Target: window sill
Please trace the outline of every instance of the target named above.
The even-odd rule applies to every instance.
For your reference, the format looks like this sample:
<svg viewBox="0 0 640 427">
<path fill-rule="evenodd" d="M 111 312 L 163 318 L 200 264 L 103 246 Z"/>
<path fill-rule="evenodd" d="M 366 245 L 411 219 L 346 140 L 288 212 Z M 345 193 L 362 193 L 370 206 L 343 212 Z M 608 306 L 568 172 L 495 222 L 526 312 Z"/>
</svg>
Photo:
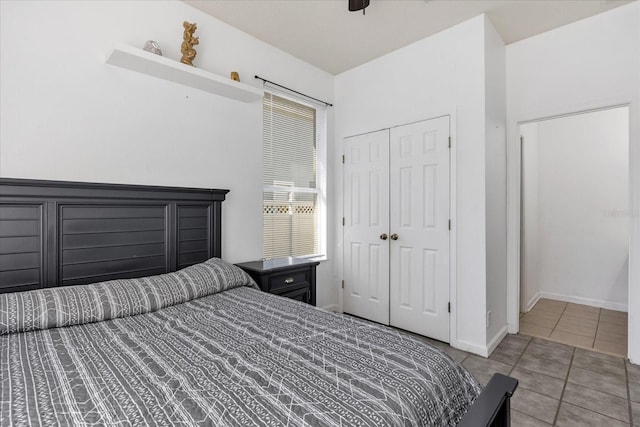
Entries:
<svg viewBox="0 0 640 427">
<path fill-rule="evenodd" d="M 315 256 L 303 257 L 297 257 L 300 259 L 305 259 L 305 260 L 321 262 L 328 261 L 328 257 L 325 255 L 313 255 Z"/>
</svg>

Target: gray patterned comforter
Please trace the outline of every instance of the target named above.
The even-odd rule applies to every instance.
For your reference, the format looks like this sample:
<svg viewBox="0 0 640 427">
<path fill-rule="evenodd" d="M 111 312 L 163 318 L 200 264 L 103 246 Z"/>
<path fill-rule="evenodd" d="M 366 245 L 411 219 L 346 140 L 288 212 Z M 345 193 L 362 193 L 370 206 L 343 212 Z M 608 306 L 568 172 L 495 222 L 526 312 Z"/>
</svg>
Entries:
<svg viewBox="0 0 640 427">
<path fill-rule="evenodd" d="M 156 277 L 156 282 L 140 279 L 102 283 L 86 294 L 88 286 L 14 294 L 0 295 L 0 375 L 0 425 L 29 425 L 181 426 L 192 425 L 225 426 L 421 426 L 455 425 L 481 390 L 477 382 L 467 371 L 441 351 L 404 333 L 347 316 L 333 314 L 302 303 L 257 291 L 243 272 L 218 260 L 214 260 L 182 271 L 181 280 L 168 280 L 165 275 Z M 208 285 L 191 276 L 207 277 Z M 77 304 L 76 299 L 100 307 Z M 128 287 L 135 291 L 120 293 Z M 21 322 L 10 316 L 22 316 Z"/>
</svg>

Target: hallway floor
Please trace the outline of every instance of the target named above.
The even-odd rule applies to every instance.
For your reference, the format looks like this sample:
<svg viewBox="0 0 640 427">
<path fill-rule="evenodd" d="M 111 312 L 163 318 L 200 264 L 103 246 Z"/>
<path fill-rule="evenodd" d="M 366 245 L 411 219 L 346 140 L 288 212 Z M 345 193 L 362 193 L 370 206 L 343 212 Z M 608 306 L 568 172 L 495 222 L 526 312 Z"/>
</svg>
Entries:
<svg viewBox="0 0 640 427">
<path fill-rule="evenodd" d="M 627 333 L 628 317 L 626 312 L 615 311 L 589 306 L 541 298 L 528 313 L 522 313 L 520 319 L 520 333 L 527 335 L 538 337 L 577 347 L 594 350 L 602 353 L 619 356 L 626 357 L 627 353 Z"/>
</svg>

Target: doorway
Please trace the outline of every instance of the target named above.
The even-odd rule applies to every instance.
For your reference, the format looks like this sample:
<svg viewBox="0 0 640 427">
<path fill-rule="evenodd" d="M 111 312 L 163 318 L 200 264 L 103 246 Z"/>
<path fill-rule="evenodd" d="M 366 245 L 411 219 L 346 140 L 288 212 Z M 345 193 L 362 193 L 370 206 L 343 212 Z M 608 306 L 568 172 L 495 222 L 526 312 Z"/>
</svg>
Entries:
<svg viewBox="0 0 640 427">
<path fill-rule="evenodd" d="M 627 325 L 629 266 L 629 228 L 630 224 L 629 193 L 629 107 L 619 107 L 574 114 L 520 124 L 521 145 L 520 266 L 520 332 L 603 352 L 627 356 Z"/>
</svg>

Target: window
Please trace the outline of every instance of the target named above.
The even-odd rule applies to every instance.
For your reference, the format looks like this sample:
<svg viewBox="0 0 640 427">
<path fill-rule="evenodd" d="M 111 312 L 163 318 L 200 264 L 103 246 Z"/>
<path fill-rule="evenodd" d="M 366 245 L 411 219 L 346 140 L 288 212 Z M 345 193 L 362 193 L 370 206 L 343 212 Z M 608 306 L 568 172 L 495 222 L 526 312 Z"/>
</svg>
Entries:
<svg viewBox="0 0 640 427">
<path fill-rule="evenodd" d="M 322 227 L 323 195 L 318 173 L 319 155 L 319 141 L 323 140 L 324 115 L 314 107 L 266 92 L 263 101 L 263 155 L 264 173 L 263 208 L 263 257 L 268 259 L 292 256 L 316 256 L 321 254 L 323 245 L 320 231 Z"/>
</svg>

